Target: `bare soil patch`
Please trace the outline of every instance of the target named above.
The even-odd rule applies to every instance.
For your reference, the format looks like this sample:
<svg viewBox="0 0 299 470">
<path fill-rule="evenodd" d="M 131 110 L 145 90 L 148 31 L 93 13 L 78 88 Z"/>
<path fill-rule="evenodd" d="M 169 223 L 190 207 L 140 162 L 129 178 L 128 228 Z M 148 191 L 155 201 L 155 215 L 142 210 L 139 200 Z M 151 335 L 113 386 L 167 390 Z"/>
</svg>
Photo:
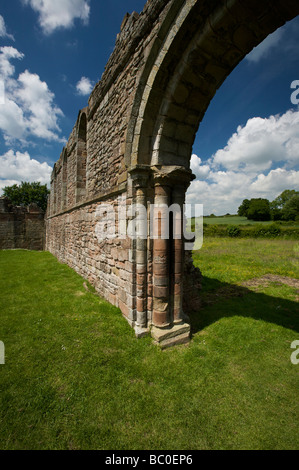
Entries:
<svg viewBox="0 0 299 470">
<path fill-rule="evenodd" d="M 255 278 L 242 283 L 242 286 L 247 287 L 251 289 L 255 289 L 261 287 L 267 287 L 271 284 L 283 284 L 293 288 L 298 289 L 298 294 L 299 292 L 299 280 L 293 278 L 276 275 L 269 274 L 264 276 L 260 278 Z"/>
</svg>

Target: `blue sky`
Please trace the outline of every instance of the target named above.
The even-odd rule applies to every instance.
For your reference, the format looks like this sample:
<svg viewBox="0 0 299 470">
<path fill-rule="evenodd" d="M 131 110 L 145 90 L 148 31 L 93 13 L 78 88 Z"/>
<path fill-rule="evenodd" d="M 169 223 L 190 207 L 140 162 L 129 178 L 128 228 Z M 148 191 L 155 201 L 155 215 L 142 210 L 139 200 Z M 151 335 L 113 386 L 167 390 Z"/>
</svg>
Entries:
<svg viewBox="0 0 299 470">
<path fill-rule="evenodd" d="M 93 86 L 100 78 L 111 53 L 125 13 L 142 10 L 146 0 L 111 0 L 107 2 L 99 0 L 9 0 L 0 4 L 0 189 L 7 185 L 18 183 L 22 180 L 48 182 L 53 165 L 59 157 L 61 150 L 75 123 L 79 110 L 86 105 Z M 216 94 L 199 129 L 194 146 L 191 167 L 197 177 L 188 191 L 187 202 L 204 203 L 204 213 L 236 213 L 238 207 L 245 197 L 265 197 L 272 200 L 285 189 L 299 189 L 299 113 L 297 104 L 291 102 L 291 83 L 299 79 L 299 18 L 294 20 L 270 36 L 237 67 Z M 1 91 L 4 83 L 5 94 Z"/>
</svg>

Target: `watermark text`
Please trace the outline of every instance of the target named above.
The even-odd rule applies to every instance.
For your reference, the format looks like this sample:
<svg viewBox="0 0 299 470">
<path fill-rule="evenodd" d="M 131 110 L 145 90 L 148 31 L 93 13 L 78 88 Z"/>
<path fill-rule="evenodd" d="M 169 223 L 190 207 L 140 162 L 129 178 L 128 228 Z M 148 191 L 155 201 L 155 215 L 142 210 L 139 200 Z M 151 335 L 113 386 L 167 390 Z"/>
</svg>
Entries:
<svg viewBox="0 0 299 470">
<path fill-rule="evenodd" d="M 97 209 L 95 215 L 97 223 L 95 229 L 95 233 L 99 243 L 113 239 L 126 239 L 127 237 L 133 240 L 145 240 L 149 238 L 153 240 L 161 239 L 166 240 L 183 240 L 185 250 L 200 249 L 203 243 L 203 204 L 186 204 L 182 205 L 176 204 L 169 205 L 165 204 L 135 204 L 127 205 L 125 200 L 120 196 L 116 205 L 107 203 L 101 204 Z"/>
<path fill-rule="evenodd" d="M 293 105 L 298 105 L 299 103 L 299 80 L 294 80 L 291 84 L 291 89 L 292 89 L 296 90 L 291 94 L 291 101 Z"/>
<path fill-rule="evenodd" d="M 5 363 L 5 347 L 3 342 L 1 340 L 0 343 L 0 365 L 4 365 Z"/>
<path fill-rule="evenodd" d="M 3 80 L 1 78 L 0 81 L 0 105 L 6 104 L 5 103 L 5 85 Z"/>
<path fill-rule="evenodd" d="M 299 340 L 295 341 L 294 340 L 292 344 L 291 345 L 291 349 L 295 349 L 291 356 L 291 361 L 293 365 L 298 365 L 299 363 Z"/>
</svg>

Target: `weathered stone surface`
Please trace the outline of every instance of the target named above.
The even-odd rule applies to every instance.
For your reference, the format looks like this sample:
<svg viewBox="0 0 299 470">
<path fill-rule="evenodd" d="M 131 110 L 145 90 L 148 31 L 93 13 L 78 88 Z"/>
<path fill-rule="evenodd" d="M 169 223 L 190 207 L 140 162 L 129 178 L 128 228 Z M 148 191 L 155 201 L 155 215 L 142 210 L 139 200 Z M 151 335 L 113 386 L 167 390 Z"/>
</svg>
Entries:
<svg viewBox="0 0 299 470">
<path fill-rule="evenodd" d="M 190 325 L 185 323 L 184 324 L 174 325 L 168 328 L 162 328 L 153 327 L 151 331 L 152 336 L 156 344 L 160 346 L 163 349 L 173 346 L 187 343 L 190 339 Z"/>
<path fill-rule="evenodd" d="M 101 79 L 92 92 L 86 107 L 79 112 L 77 121 L 52 173 L 51 191 L 47 213 L 47 247 L 60 261 L 65 262 L 92 283 L 99 294 L 118 307 L 139 337 L 153 325 L 157 328 L 169 325 L 169 329 L 176 333 L 178 323 L 184 321 L 188 309 L 199 309 L 200 272 L 193 267 L 191 257 L 184 251 L 183 240 L 179 244 L 170 230 L 170 240 L 151 240 L 151 230 L 140 240 L 132 240 L 129 235 L 120 236 L 135 217 L 128 212 L 123 220 L 121 214 L 133 204 L 141 204 L 148 208 L 152 203 L 183 206 L 187 189 L 193 178 L 190 168 L 190 160 L 195 134 L 209 104 L 220 85 L 242 59 L 269 34 L 299 13 L 299 2 L 294 0 L 233 0 L 226 2 L 219 0 L 148 0 L 142 12 L 125 15 L 114 49 Z M 186 331 L 157 341 L 164 346 L 187 341 L 190 334 Z M 156 233 L 161 234 L 163 224 L 169 225 L 164 213 L 154 217 Z M 106 224 L 108 238 L 100 238 L 106 226 L 98 223 L 105 208 L 109 207 Z M 150 212 L 147 208 L 148 227 L 150 227 Z"/>
<path fill-rule="evenodd" d="M 44 213 L 37 205 L 33 204 L 26 207 L 17 206 L 13 206 L 7 198 L 0 198 L 0 249 L 24 249 L 42 251 L 45 246 L 45 228 Z"/>
</svg>

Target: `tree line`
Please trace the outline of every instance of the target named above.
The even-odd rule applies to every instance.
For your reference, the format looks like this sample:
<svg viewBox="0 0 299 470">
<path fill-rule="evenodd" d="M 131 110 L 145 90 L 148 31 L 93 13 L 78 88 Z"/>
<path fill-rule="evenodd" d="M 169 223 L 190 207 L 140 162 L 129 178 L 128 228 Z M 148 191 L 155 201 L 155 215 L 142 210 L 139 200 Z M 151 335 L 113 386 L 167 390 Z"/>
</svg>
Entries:
<svg viewBox="0 0 299 470">
<path fill-rule="evenodd" d="M 6 186 L 3 190 L 3 196 L 8 198 L 13 205 L 20 206 L 27 206 L 33 203 L 37 204 L 43 211 L 46 211 L 49 192 L 47 185 L 43 185 L 39 182 L 35 182 L 31 183 L 22 181 L 20 185 L 15 184 L 11 186 Z"/>
<path fill-rule="evenodd" d="M 238 210 L 238 215 L 254 221 L 267 221 L 271 220 L 278 221 L 280 220 L 285 221 L 292 221 L 299 220 L 299 192 L 294 190 L 285 190 L 275 199 L 271 202 L 267 199 L 260 198 L 254 199 L 244 199 Z"/>
</svg>

